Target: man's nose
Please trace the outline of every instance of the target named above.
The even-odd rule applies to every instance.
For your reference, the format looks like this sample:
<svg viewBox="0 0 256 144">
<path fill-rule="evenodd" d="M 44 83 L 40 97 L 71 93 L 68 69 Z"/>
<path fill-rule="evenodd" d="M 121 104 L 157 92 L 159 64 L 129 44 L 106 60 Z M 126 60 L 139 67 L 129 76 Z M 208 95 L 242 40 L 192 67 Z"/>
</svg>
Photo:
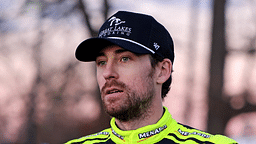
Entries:
<svg viewBox="0 0 256 144">
<path fill-rule="evenodd" d="M 107 63 L 103 73 L 103 77 L 107 80 L 114 78 L 117 79 L 119 76 L 116 70 L 116 65 L 112 62 L 108 62 L 110 63 Z"/>
</svg>

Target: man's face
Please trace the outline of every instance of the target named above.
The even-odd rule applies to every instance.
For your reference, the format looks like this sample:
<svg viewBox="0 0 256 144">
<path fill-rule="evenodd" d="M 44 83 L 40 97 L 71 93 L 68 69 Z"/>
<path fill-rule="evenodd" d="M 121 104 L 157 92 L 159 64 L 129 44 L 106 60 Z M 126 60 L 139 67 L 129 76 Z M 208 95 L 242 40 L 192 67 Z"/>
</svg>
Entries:
<svg viewBox="0 0 256 144">
<path fill-rule="evenodd" d="M 101 92 L 101 96 L 105 110 L 109 115 L 114 117 L 122 121 L 127 121 L 133 119 L 139 118 L 150 106 L 155 95 L 154 69 L 151 66 L 149 55 L 137 55 L 118 46 L 113 46 L 104 48 L 96 59 L 97 71 L 97 78 L 98 82 Z"/>
</svg>

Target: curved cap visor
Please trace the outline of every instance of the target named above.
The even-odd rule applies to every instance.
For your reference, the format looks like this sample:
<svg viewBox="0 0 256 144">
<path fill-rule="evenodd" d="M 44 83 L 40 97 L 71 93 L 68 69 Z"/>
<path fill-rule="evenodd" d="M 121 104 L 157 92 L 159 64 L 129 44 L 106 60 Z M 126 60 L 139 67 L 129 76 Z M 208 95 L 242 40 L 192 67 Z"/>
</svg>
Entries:
<svg viewBox="0 0 256 144">
<path fill-rule="evenodd" d="M 75 55 L 78 60 L 86 62 L 93 61 L 95 61 L 100 51 L 108 46 L 112 45 L 116 45 L 120 47 L 130 51 L 134 53 L 141 54 L 152 54 L 155 52 L 151 50 L 151 51 L 143 47 L 138 45 L 139 44 L 131 43 L 131 42 L 119 39 L 113 39 L 106 37 L 104 38 L 91 38 L 86 40 L 79 44 L 79 45 L 76 50 Z"/>
</svg>

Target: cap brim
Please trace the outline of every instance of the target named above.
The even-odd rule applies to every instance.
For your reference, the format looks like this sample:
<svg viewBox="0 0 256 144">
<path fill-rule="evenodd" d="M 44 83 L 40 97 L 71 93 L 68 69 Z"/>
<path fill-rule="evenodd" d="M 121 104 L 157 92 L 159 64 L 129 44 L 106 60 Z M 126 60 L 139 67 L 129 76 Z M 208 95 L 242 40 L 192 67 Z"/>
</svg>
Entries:
<svg viewBox="0 0 256 144">
<path fill-rule="evenodd" d="M 86 40 L 79 44 L 79 45 L 76 50 L 75 55 L 76 58 L 81 61 L 87 62 L 96 60 L 96 58 L 101 50 L 110 45 L 116 45 L 120 47 L 130 51 L 134 53 L 141 54 L 148 54 L 153 53 L 148 50 L 142 47 L 137 44 L 127 41 L 119 39 L 113 39 L 105 37 L 106 38 L 91 38 Z"/>
</svg>

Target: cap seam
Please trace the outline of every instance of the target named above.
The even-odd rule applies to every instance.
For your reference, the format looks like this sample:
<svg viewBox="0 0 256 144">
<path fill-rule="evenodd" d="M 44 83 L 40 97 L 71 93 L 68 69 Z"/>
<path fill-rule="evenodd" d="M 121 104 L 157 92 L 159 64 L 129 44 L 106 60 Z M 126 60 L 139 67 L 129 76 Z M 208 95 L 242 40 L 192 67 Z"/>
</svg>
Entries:
<svg viewBox="0 0 256 144">
<path fill-rule="evenodd" d="M 110 39 L 115 39 L 124 40 L 135 44 L 140 46 L 154 54 L 155 54 L 155 51 L 152 50 L 144 45 L 132 40 L 124 38 L 118 37 L 106 37 Z"/>
</svg>

